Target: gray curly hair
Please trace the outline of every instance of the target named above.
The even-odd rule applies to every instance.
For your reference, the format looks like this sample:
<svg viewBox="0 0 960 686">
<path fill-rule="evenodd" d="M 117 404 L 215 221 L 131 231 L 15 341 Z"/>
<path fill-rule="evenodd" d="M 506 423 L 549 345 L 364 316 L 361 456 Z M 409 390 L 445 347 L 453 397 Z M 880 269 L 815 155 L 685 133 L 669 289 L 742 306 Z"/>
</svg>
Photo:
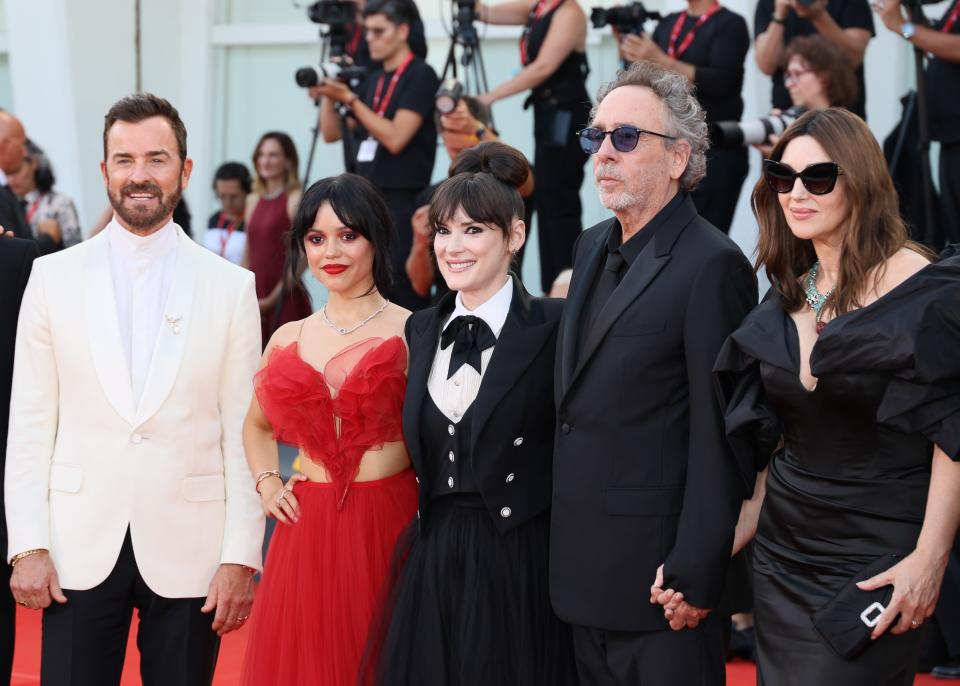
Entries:
<svg viewBox="0 0 960 686">
<path fill-rule="evenodd" d="M 684 76 L 648 61 L 637 61 L 629 69 L 619 71 L 615 80 L 602 85 L 597 94 L 597 102 L 590 114 L 591 121 L 595 118 L 600 102 L 612 91 L 623 86 L 641 86 L 651 89 L 663 104 L 667 117 L 665 133 L 688 142 L 691 148 L 691 154 L 686 168 L 679 181 L 681 189 L 688 192 L 694 190 L 706 172 L 706 152 L 709 146 L 708 129 L 705 120 L 705 113 L 695 96 L 693 86 Z M 664 140 L 668 146 L 675 145 L 675 141 Z"/>
</svg>

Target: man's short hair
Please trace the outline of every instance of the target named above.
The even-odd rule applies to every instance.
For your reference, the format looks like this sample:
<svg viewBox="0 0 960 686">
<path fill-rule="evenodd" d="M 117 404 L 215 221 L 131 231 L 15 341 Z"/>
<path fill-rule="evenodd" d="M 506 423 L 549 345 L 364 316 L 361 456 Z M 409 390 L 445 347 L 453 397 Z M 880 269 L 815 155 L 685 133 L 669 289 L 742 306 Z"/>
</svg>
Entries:
<svg viewBox="0 0 960 686">
<path fill-rule="evenodd" d="M 364 18 L 378 14 L 382 14 L 392 23 L 396 25 L 405 24 L 411 26 L 419 15 L 416 7 L 411 0 L 370 0 L 365 6 L 363 12 Z"/>
<path fill-rule="evenodd" d="M 241 187 L 244 192 L 249 194 L 252 190 L 252 179 L 249 171 L 245 165 L 239 162 L 230 161 L 224 163 L 216 170 L 214 178 L 214 190 L 216 190 L 216 181 L 228 181 L 235 180 L 239 182 Z"/>
<path fill-rule="evenodd" d="M 708 128 L 705 121 L 705 113 L 694 95 L 693 87 L 686 77 L 648 61 L 638 61 L 625 70 L 619 71 L 615 80 L 602 85 L 598 92 L 596 105 L 592 109 L 590 119 L 595 119 L 600 102 L 612 91 L 623 86 L 638 86 L 650 88 L 663 104 L 666 114 L 665 133 L 687 141 L 691 147 L 691 156 L 679 181 L 681 189 L 688 192 L 693 190 L 706 173 L 706 151 L 709 146 Z M 664 140 L 665 145 L 674 145 L 674 141 Z"/>
<path fill-rule="evenodd" d="M 107 143 L 109 131 L 117 121 L 136 123 L 158 116 L 167 119 L 171 126 L 178 145 L 181 162 L 185 161 L 187 154 L 187 135 L 186 128 L 176 108 L 168 101 L 158 96 L 148 93 L 130 95 L 116 102 L 105 115 L 103 138 L 104 160 L 107 159 Z"/>
</svg>

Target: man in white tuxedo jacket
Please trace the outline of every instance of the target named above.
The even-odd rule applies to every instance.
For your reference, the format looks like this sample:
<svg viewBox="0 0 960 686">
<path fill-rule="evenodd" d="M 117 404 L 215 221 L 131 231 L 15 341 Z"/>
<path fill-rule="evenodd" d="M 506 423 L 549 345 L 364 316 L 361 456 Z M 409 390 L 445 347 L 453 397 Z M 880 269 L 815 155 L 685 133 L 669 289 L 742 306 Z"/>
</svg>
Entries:
<svg viewBox="0 0 960 686">
<path fill-rule="evenodd" d="M 189 178 L 193 162 L 186 156 L 186 130 L 175 108 L 155 95 L 134 95 L 117 102 L 105 117 L 103 176 L 115 217 L 106 230 L 87 242 L 36 261 L 24 296 L 17 335 L 5 482 L 12 595 L 24 607 L 43 608 L 42 685 L 105 686 L 119 684 L 132 611 L 138 609 L 142 680 L 145 686 L 186 686 L 211 684 L 221 635 L 242 625 L 251 612 L 254 574 L 260 566 L 264 519 L 243 452 L 241 428 L 261 350 L 259 314 L 252 275 L 194 244 L 172 220 L 172 213 Z"/>
</svg>

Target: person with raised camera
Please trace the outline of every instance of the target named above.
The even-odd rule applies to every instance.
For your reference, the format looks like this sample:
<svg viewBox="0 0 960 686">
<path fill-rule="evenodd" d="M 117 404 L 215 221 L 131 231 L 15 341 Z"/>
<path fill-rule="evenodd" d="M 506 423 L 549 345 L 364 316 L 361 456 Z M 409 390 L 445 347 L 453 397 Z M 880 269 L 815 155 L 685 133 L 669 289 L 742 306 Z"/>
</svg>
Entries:
<svg viewBox="0 0 960 686">
<path fill-rule="evenodd" d="M 391 243 L 391 262 L 395 285 L 388 296 L 393 302 L 412 310 L 429 306 L 429 298 L 416 294 L 406 276 L 405 265 L 412 243 L 411 217 L 416 209 L 416 197 L 430 182 L 436 151 L 436 130 L 433 117 L 435 94 L 440 81 L 431 67 L 413 53 L 408 42 L 415 9 L 410 0 L 372 0 L 364 9 L 365 31 L 373 59 L 382 61 L 383 69 L 369 75 L 354 93 L 348 85 L 333 79 L 326 79 L 316 91 L 325 98 L 321 107 L 321 129 L 325 142 L 339 141 L 343 134 L 334 103 L 345 105 L 352 111 L 351 134 L 357 139 L 357 173 L 372 181 L 384 195 L 396 227 L 397 239 Z"/>
<path fill-rule="evenodd" d="M 478 97 L 479 101 L 488 106 L 503 98 L 530 90 L 525 106 L 533 105 L 534 114 L 534 169 L 537 176 L 537 190 L 534 201 L 540 234 L 539 241 L 541 283 L 543 291 L 547 292 L 556 276 L 571 265 L 572 246 L 582 230 L 580 188 L 583 181 L 586 156 L 577 143 L 576 134 L 589 120 L 590 98 L 585 85 L 588 68 L 585 50 L 587 31 L 586 15 L 575 0 L 509 0 L 495 5 L 478 2 L 477 10 L 478 17 L 489 24 L 525 25 L 520 44 L 521 69 L 517 75 Z"/>
<path fill-rule="evenodd" d="M 874 23 L 867 0 L 758 0 L 754 23 L 756 62 L 762 72 L 773 77 L 772 106 L 784 110 L 790 108 L 790 95 L 785 83 L 784 54 L 787 45 L 797 36 L 819 34 L 842 49 L 846 53 L 857 72 L 858 97 L 849 110 L 865 118 L 865 90 L 863 59 L 868 42 L 874 34 Z"/>
<path fill-rule="evenodd" d="M 901 36 L 927 55 L 925 75 L 928 120 L 930 139 L 941 142 L 939 168 L 940 217 L 945 243 L 960 241 L 960 87 L 960 0 L 953 1 L 939 22 L 930 27 L 916 25 L 906 17 L 900 0 L 879 0 L 874 6 L 886 27 Z"/>
<path fill-rule="evenodd" d="M 730 120 L 738 121 L 743 113 L 742 89 L 744 76 L 744 61 L 750 45 L 749 33 L 744 18 L 724 7 L 716 0 L 688 0 L 686 10 L 668 15 L 658 24 L 651 37 L 634 33 L 622 34 L 620 40 L 621 56 L 628 62 L 651 60 L 683 75 L 696 87 L 697 97 L 706 114 L 707 122 Z M 691 194 L 699 214 L 725 233 L 729 233 L 743 182 L 748 174 L 748 151 L 742 147 L 733 149 L 712 149 L 708 151 L 706 176 Z"/>
</svg>

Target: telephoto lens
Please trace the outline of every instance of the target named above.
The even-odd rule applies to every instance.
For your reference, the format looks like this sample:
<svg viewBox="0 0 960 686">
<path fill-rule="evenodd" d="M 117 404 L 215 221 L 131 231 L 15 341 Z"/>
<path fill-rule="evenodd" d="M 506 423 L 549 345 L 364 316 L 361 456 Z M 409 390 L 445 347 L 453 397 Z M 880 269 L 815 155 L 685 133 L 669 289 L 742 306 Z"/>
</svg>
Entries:
<svg viewBox="0 0 960 686">
<path fill-rule="evenodd" d="M 463 94 L 464 87 L 456 78 L 448 78 L 441 82 L 435 96 L 435 107 L 438 112 L 442 114 L 450 114 L 455 110 L 459 101 Z"/>
<path fill-rule="evenodd" d="M 765 143 L 771 134 L 779 136 L 799 117 L 805 112 L 806 108 L 794 106 L 778 115 L 772 115 L 752 120 L 737 122 L 730 121 L 713 123 L 710 127 L 710 137 L 711 145 L 717 149 L 732 149 L 750 145 L 756 145 Z"/>
<path fill-rule="evenodd" d="M 295 76 L 296 83 L 301 87 L 306 88 L 318 85 L 326 78 L 337 79 L 342 69 L 341 65 L 331 62 L 327 62 L 319 65 L 302 67 L 296 71 Z"/>
</svg>

